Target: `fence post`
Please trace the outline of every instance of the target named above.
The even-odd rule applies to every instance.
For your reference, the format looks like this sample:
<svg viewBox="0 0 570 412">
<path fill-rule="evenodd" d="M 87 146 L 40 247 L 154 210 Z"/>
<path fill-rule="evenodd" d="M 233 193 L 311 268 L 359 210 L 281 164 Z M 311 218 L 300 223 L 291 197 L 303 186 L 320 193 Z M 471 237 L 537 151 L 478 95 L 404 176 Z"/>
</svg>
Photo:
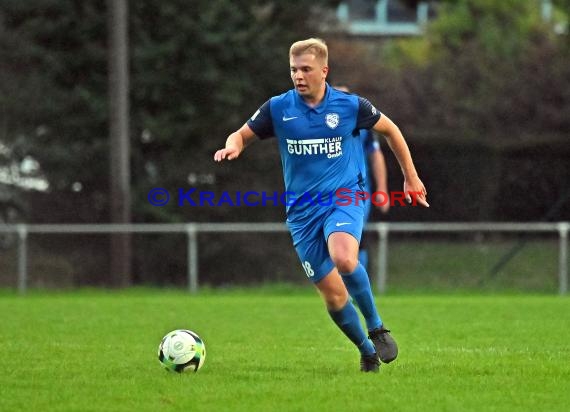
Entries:
<svg viewBox="0 0 570 412">
<path fill-rule="evenodd" d="M 186 225 L 187 229 L 188 241 L 187 248 L 188 246 L 187 254 L 188 288 L 191 293 L 196 293 L 198 290 L 198 256 L 197 227 L 198 226 L 194 223 Z"/>
<path fill-rule="evenodd" d="M 560 238 L 559 243 L 559 294 L 562 295 L 566 294 L 568 290 L 568 234 L 570 226 L 569 222 L 560 222 L 558 225 L 558 229 Z"/>
<path fill-rule="evenodd" d="M 388 235 L 389 227 L 387 223 L 377 223 L 377 230 L 379 238 L 378 249 L 378 269 L 376 283 L 376 287 L 378 292 L 382 294 L 386 292 L 387 272 L 388 250 Z"/>
<path fill-rule="evenodd" d="M 20 294 L 25 294 L 27 290 L 28 273 L 27 262 L 27 238 L 28 232 L 27 228 L 25 224 L 20 224 L 17 226 L 18 238 L 18 290 Z"/>
</svg>

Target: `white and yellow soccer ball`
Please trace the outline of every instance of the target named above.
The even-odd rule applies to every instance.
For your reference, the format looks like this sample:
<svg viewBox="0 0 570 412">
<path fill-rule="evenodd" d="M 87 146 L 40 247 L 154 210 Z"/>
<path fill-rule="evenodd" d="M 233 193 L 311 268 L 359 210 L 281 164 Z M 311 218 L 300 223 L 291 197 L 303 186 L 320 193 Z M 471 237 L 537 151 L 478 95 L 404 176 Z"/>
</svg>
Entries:
<svg viewBox="0 0 570 412">
<path fill-rule="evenodd" d="M 203 366 L 206 355 L 205 343 L 195 332 L 183 329 L 178 329 L 172 331 L 165 335 L 160 344 L 158 350 L 158 358 L 162 366 L 168 370 L 180 373 L 185 371 L 196 372 Z"/>
</svg>

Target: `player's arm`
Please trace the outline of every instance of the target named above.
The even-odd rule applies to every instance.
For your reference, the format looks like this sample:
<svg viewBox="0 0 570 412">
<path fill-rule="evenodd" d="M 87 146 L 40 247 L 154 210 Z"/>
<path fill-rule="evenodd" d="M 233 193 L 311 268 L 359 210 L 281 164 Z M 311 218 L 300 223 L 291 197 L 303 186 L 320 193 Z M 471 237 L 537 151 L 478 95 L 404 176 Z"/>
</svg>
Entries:
<svg viewBox="0 0 570 412">
<path fill-rule="evenodd" d="M 246 123 L 238 130 L 230 134 L 226 140 L 225 148 L 218 150 L 214 155 L 214 160 L 219 162 L 225 159 L 230 160 L 234 160 L 240 155 L 243 150 L 257 139 L 256 135 Z"/>
<path fill-rule="evenodd" d="M 236 159 L 248 145 L 255 141 L 258 137 L 263 139 L 274 136 L 274 132 L 271 114 L 270 99 L 264 103 L 244 125 L 238 130 L 230 134 L 226 140 L 225 148 L 218 150 L 214 155 L 214 160 L 219 162 L 225 159 L 230 160 Z"/>
<path fill-rule="evenodd" d="M 405 179 L 404 184 L 404 193 L 413 193 L 418 202 L 425 207 L 430 207 L 426 200 L 427 192 L 422 182 L 419 178 L 413 162 L 409 148 L 400 130 L 395 123 L 391 121 L 388 117 L 383 114 L 373 127 L 373 130 L 383 135 L 386 139 L 388 144 L 398 161 Z M 409 200 L 409 195 L 406 196 Z"/>
<path fill-rule="evenodd" d="M 385 159 L 381 150 L 376 149 L 368 154 L 370 169 L 376 185 L 376 191 L 388 194 L 387 173 L 387 169 Z M 390 202 L 383 202 L 379 209 L 384 213 L 387 213 L 390 206 Z"/>
</svg>

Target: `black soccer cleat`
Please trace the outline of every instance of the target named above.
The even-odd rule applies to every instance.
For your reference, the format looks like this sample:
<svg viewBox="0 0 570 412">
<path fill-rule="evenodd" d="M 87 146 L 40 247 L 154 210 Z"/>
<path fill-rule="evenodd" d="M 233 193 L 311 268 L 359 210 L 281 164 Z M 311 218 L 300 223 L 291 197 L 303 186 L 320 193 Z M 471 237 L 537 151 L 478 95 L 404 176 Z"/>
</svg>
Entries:
<svg viewBox="0 0 570 412">
<path fill-rule="evenodd" d="M 379 372 L 380 365 L 380 361 L 377 354 L 375 353 L 371 355 L 362 355 L 360 361 L 360 370 L 363 372 L 372 372 L 376 373 Z"/>
<path fill-rule="evenodd" d="M 390 331 L 381 326 L 380 328 L 374 329 L 369 331 L 369 337 L 372 341 L 375 347 L 380 359 L 384 363 L 389 363 L 396 359 L 398 354 L 398 348 L 396 343 L 389 333 Z"/>
</svg>

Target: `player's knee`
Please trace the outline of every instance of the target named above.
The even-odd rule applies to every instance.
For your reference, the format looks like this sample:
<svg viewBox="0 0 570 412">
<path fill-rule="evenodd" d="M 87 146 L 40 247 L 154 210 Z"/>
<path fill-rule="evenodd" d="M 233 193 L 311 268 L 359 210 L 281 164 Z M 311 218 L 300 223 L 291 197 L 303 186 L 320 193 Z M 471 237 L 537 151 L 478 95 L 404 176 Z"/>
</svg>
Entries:
<svg viewBox="0 0 570 412">
<path fill-rule="evenodd" d="M 330 310 L 339 310 L 343 308 L 346 304 L 348 300 L 348 292 L 346 291 L 339 290 L 334 292 L 328 293 L 323 296 L 327 307 Z"/>
<path fill-rule="evenodd" d="M 352 256 L 344 255 L 345 256 L 340 256 L 332 260 L 340 273 L 343 274 L 353 273 L 356 268 L 358 263 L 358 259 Z"/>
</svg>

